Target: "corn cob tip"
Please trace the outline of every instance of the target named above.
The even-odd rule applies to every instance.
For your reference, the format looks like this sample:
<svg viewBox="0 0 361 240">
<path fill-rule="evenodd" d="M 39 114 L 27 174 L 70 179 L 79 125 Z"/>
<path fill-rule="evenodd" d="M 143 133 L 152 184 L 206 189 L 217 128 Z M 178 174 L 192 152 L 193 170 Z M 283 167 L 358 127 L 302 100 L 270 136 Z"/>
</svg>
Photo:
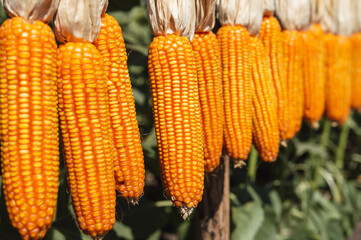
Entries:
<svg viewBox="0 0 361 240">
<path fill-rule="evenodd" d="M 318 121 L 310 121 L 309 124 L 310 125 L 312 129 L 317 130 L 319 129 L 320 125 Z"/>
<path fill-rule="evenodd" d="M 188 219 L 188 218 L 191 214 L 193 212 L 194 208 L 190 208 L 185 205 L 183 205 L 180 209 L 180 213 L 183 219 L 184 220 Z"/>
<path fill-rule="evenodd" d="M 339 125 L 339 123 L 335 121 L 332 121 L 331 124 L 332 127 L 338 127 Z"/>
<path fill-rule="evenodd" d="M 286 148 L 287 146 L 287 141 L 285 140 L 281 140 L 280 145 Z"/>
<path fill-rule="evenodd" d="M 240 168 L 241 170 L 242 167 L 247 165 L 245 161 L 243 160 L 238 159 L 234 159 L 233 163 L 234 161 L 234 168 Z"/>
<path fill-rule="evenodd" d="M 97 236 L 92 238 L 94 239 L 92 240 L 101 240 L 105 237 L 101 236 Z"/>
<path fill-rule="evenodd" d="M 139 205 L 139 198 L 131 197 L 133 198 L 127 198 L 128 203 L 129 203 L 133 206 Z"/>
</svg>

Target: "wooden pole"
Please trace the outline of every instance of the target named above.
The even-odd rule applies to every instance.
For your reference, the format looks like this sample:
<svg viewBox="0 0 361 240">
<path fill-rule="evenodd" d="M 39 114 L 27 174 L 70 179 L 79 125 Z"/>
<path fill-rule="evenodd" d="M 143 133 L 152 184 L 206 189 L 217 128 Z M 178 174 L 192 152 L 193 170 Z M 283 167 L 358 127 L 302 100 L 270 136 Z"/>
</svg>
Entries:
<svg viewBox="0 0 361 240">
<path fill-rule="evenodd" d="M 230 239 L 230 204 L 229 193 L 230 189 L 229 176 L 229 155 L 223 155 L 221 161 L 220 166 L 212 173 L 206 175 L 203 199 L 197 210 L 196 222 L 197 230 L 197 239 L 210 240 L 226 240 Z"/>
</svg>

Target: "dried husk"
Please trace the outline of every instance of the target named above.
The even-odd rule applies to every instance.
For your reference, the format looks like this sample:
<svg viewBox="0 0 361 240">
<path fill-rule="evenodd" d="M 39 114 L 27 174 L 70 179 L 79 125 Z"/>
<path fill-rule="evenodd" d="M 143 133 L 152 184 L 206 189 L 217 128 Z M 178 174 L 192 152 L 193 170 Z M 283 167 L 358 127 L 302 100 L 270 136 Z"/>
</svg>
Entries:
<svg viewBox="0 0 361 240">
<path fill-rule="evenodd" d="M 247 27 L 249 23 L 250 15 L 249 11 L 250 7 L 249 4 L 251 0 L 218 0 L 217 5 L 218 13 L 218 17 L 222 26 L 226 25 L 230 25 L 232 26 L 237 25 L 241 25 L 245 27 Z"/>
<path fill-rule="evenodd" d="M 321 19 L 321 15 L 322 16 L 324 11 L 326 11 L 325 0 L 310 0 L 311 16 L 311 22 L 314 23 L 320 23 Z"/>
<path fill-rule="evenodd" d="M 192 39 L 195 31 L 195 4 L 194 0 L 148 0 L 147 8 L 148 18 L 150 25 L 150 27 L 153 32 L 155 36 L 163 35 L 167 35 L 176 33 L 182 36 L 186 36 L 190 40 Z"/>
<path fill-rule="evenodd" d="M 353 3 L 354 25 L 354 32 L 361 32 L 361 1 L 359 0 L 354 0 Z"/>
<path fill-rule="evenodd" d="M 354 16 L 354 12 L 352 8 L 352 1 L 350 0 L 336 0 L 336 19 L 337 23 L 336 24 L 337 26 L 336 33 L 340 35 L 346 36 L 350 36 L 353 32 L 354 24 L 353 25 Z M 359 11 L 356 15 L 357 15 L 361 14 L 360 13 Z"/>
<path fill-rule="evenodd" d="M 56 37 L 59 41 L 63 43 L 70 42 L 92 42 L 96 39 L 100 29 L 101 20 L 101 16 L 105 7 L 107 0 L 60 0 L 59 7 L 54 19 L 54 30 Z"/>
<path fill-rule="evenodd" d="M 275 8 L 275 0 L 263 0 L 263 6 L 264 16 L 272 16 L 274 14 Z"/>
<path fill-rule="evenodd" d="M 247 27 L 247 29 L 250 35 L 253 36 L 257 36 L 259 33 L 263 17 L 263 0 L 249 0 L 249 23 Z"/>
<path fill-rule="evenodd" d="M 213 28 L 215 24 L 215 14 L 216 0 L 195 0 L 196 24 L 195 22 L 195 32 L 203 32 L 212 31 Z"/>
<path fill-rule="evenodd" d="M 319 22 L 321 25 L 325 33 L 336 33 L 337 28 L 337 24 L 335 20 L 336 18 L 336 0 L 321 0 L 322 4 L 320 3 L 321 6 L 319 8 L 320 10 L 318 16 L 319 14 Z"/>
<path fill-rule="evenodd" d="M 276 14 L 283 28 L 289 30 L 296 30 L 300 31 L 309 29 L 310 24 L 310 14 L 311 16 L 310 7 L 310 0 L 275 0 Z"/>
<path fill-rule="evenodd" d="M 58 7 L 60 0 L 2 0 L 2 4 L 10 17 L 21 17 L 27 21 L 31 23 L 37 20 L 47 23 L 52 19 Z"/>
</svg>

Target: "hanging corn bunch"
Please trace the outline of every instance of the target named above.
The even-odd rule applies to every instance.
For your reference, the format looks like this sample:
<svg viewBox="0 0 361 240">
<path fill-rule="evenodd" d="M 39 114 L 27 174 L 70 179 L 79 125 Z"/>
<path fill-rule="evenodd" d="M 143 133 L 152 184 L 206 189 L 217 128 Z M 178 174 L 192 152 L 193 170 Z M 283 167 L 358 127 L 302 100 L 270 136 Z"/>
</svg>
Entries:
<svg viewBox="0 0 361 240">
<path fill-rule="evenodd" d="M 253 120 L 253 138 L 254 144 L 261 158 L 265 161 L 274 161 L 277 157 L 279 149 L 280 137 L 277 112 L 277 98 L 274 84 L 271 77 L 271 71 L 270 60 L 267 54 L 261 39 L 256 36 L 259 34 L 263 16 L 262 5 L 264 0 L 249 0 L 250 12 L 250 22 L 247 28 L 250 34 L 251 50 L 252 82 L 252 98 L 253 112 L 252 116 Z"/>
<path fill-rule="evenodd" d="M 223 92 L 224 116 L 224 131 L 225 147 L 228 153 L 233 159 L 236 166 L 242 166 L 248 157 L 252 143 L 252 103 L 250 45 L 250 39 L 249 34 L 244 26 L 248 25 L 249 21 L 249 6 L 247 0 L 238 1 L 226 0 L 220 0 L 218 4 L 220 22 L 222 26 L 217 33 L 217 37 L 220 47 L 222 72 Z"/>
<path fill-rule="evenodd" d="M 57 48 L 54 35 L 47 23 L 51 20 L 59 3 L 59 0 L 47 1 L 40 0 L 34 1 L 13 1 L 4 0 L 3 5 L 11 17 L 4 22 L 0 29 L 0 91 L 1 113 L 0 111 L 2 181 L 6 204 L 11 223 L 19 232 L 23 239 L 42 239 L 50 226 L 55 213 L 59 178 L 58 121 L 57 107 L 56 62 Z"/>
<path fill-rule="evenodd" d="M 150 46 L 148 64 L 153 106 L 153 111 L 162 176 L 166 194 L 181 211 L 183 218 L 187 218 L 192 211 L 202 199 L 204 176 L 204 162 L 203 143 L 200 108 L 199 104 L 197 74 L 196 64 L 190 41 L 194 35 L 195 11 L 194 0 L 148 0 L 148 16 L 151 28 L 156 36 Z"/>
<path fill-rule="evenodd" d="M 204 137 L 204 146 L 205 168 L 205 172 L 212 172 L 219 164 L 222 152 L 223 140 L 223 109 L 221 67 L 220 63 L 219 48 L 216 36 L 212 31 L 215 23 L 215 8 L 216 0 L 196 0 L 196 21 L 195 34 L 192 40 L 192 45 L 196 62 L 201 115 Z"/>
<path fill-rule="evenodd" d="M 325 66 L 325 55 L 324 34 L 321 26 L 319 23 L 321 14 L 324 6 L 322 5 L 323 1 L 315 0 L 311 1 L 311 16 L 310 20 L 312 24 L 309 30 L 302 32 L 302 44 L 304 49 L 303 68 L 304 92 L 304 116 L 307 122 L 314 128 L 318 128 L 319 124 L 318 123 L 322 116 L 325 109 L 325 87 L 326 75 Z"/>
<path fill-rule="evenodd" d="M 354 17 L 354 32 L 351 37 L 351 47 L 352 49 L 351 54 L 351 59 L 352 63 L 351 68 L 351 78 L 352 76 L 351 83 L 351 107 L 360 112 L 361 110 L 361 13 L 360 15 L 361 9 L 361 1 L 353 1 Z"/>
<path fill-rule="evenodd" d="M 259 34 L 259 38 L 261 39 L 265 49 L 266 53 L 269 57 L 271 74 L 271 79 L 273 82 L 277 99 L 277 113 L 279 130 L 280 134 L 280 138 L 283 140 L 287 139 L 287 131 L 289 127 L 289 123 L 291 120 L 291 115 L 289 114 L 288 93 L 287 89 L 286 72 L 284 59 L 283 46 L 283 42 L 280 24 L 277 19 L 273 16 L 275 8 L 273 0 L 264 0 L 263 3 L 264 14 Z"/>
<path fill-rule="evenodd" d="M 352 32 L 351 15 L 351 5 L 349 0 L 343 2 L 339 2 L 336 0 L 328 0 L 326 3 L 326 9 L 332 9 L 328 12 L 325 11 L 320 22 L 327 33 L 325 37 L 326 59 L 326 113 L 328 118 L 335 123 L 341 125 L 345 123 L 350 113 L 351 101 L 351 41 L 349 36 Z"/>
<path fill-rule="evenodd" d="M 106 73 L 108 79 L 107 83 L 108 89 L 110 118 L 111 120 L 111 129 L 112 130 L 117 153 L 115 165 L 115 172 L 116 188 L 120 194 L 133 204 L 137 203 L 139 198 L 143 192 L 145 172 L 143 155 L 138 124 L 136 118 L 136 113 L 134 99 L 127 64 L 127 54 L 121 29 L 117 21 L 111 16 L 104 13 L 101 20 L 101 27 L 97 38 L 94 43 L 102 56 Z"/>
<path fill-rule="evenodd" d="M 303 56 L 302 37 L 300 31 L 304 30 L 309 22 L 310 12 L 310 8 L 308 0 L 297 1 L 289 0 L 276 0 L 276 13 L 284 29 L 282 32 L 286 72 L 288 99 L 287 104 L 291 118 L 288 126 L 287 135 L 287 139 L 291 139 L 299 131 L 302 124 L 304 105 L 304 88 L 303 84 L 302 61 Z"/>
<path fill-rule="evenodd" d="M 61 0 L 54 22 L 56 36 L 61 43 L 58 55 L 58 65 L 59 111 L 63 145 L 65 156 L 67 175 L 74 210 L 79 227 L 82 231 L 96 239 L 101 239 L 113 226 L 115 219 L 115 197 L 114 162 L 116 154 L 112 135 L 110 128 L 110 121 L 108 99 L 107 79 L 101 55 L 92 43 L 96 38 L 99 31 L 102 11 L 106 1 L 85 1 Z"/>
</svg>

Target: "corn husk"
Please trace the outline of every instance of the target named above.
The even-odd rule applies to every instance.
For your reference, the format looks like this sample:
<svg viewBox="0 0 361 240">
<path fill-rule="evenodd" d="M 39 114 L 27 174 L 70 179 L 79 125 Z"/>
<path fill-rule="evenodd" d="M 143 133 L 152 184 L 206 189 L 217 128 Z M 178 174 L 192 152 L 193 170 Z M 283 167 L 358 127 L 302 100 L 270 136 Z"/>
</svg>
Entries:
<svg viewBox="0 0 361 240">
<path fill-rule="evenodd" d="M 195 28 L 195 4 L 194 0 L 148 0 L 147 10 L 150 27 L 153 32 L 155 36 L 162 35 L 167 35 L 176 33 L 182 36 L 186 36 L 190 41 L 193 37 Z"/>
<path fill-rule="evenodd" d="M 322 28 L 325 33 L 336 33 L 337 28 L 337 24 L 335 20 L 336 18 L 336 1 L 334 0 L 322 0 L 322 4 L 319 8 L 321 9 L 318 14 L 319 16 L 319 23 L 321 24 Z"/>
<path fill-rule="evenodd" d="M 253 36 L 257 36 L 259 33 L 263 17 L 263 0 L 249 0 L 249 23 L 247 27 L 247 29 L 250 35 Z"/>
<path fill-rule="evenodd" d="M 59 7 L 54 19 L 54 30 L 56 37 L 59 41 L 63 43 L 70 42 L 92 42 L 96 39 L 100 29 L 101 20 L 101 16 L 104 10 L 108 0 L 60 0 Z"/>
<path fill-rule="evenodd" d="M 352 1 L 350 0 L 336 0 L 336 26 L 337 24 L 336 32 L 338 35 L 349 36 L 353 33 L 354 23 L 354 12 L 352 8 Z M 359 11 L 357 15 L 361 14 L 360 13 Z"/>
<path fill-rule="evenodd" d="M 218 0 L 217 5 L 218 13 L 218 17 L 220 21 L 221 25 L 230 25 L 232 26 L 237 25 L 241 25 L 245 27 L 247 27 L 249 23 L 249 2 L 252 0 Z"/>
<path fill-rule="evenodd" d="M 309 29 L 310 24 L 310 17 L 311 13 L 310 4 L 309 0 L 275 0 L 276 14 L 283 28 L 289 30 L 296 30 L 300 31 Z"/>
<path fill-rule="evenodd" d="M 196 24 L 195 22 L 195 32 L 203 32 L 212 31 L 213 28 L 215 24 L 215 14 L 216 0 L 195 0 Z"/>
<path fill-rule="evenodd" d="M 47 23 L 52 19 L 58 7 L 60 0 L 2 0 L 2 4 L 10 17 L 21 17 L 27 21 L 31 23 L 37 20 Z"/>
<path fill-rule="evenodd" d="M 361 32 L 361 1 L 359 0 L 354 0 L 353 3 L 353 9 L 354 19 L 353 17 L 354 24 L 353 29 L 354 27 L 354 32 Z"/>
<path fill-rule="evenodd" d="M 264 16 L 272 16 L 274 14 L 275 8 L 275 0 L 263 0 L 263 12 Z"/>
<path fill-rule="evenodd" d="M 324 11 L 326 11 L 325 0 L 310 0 L 311 16 L 311 22 L 314 23 L 320 23 L 321 19 L 321 15 L 322 16 Z"/>
</svg>

